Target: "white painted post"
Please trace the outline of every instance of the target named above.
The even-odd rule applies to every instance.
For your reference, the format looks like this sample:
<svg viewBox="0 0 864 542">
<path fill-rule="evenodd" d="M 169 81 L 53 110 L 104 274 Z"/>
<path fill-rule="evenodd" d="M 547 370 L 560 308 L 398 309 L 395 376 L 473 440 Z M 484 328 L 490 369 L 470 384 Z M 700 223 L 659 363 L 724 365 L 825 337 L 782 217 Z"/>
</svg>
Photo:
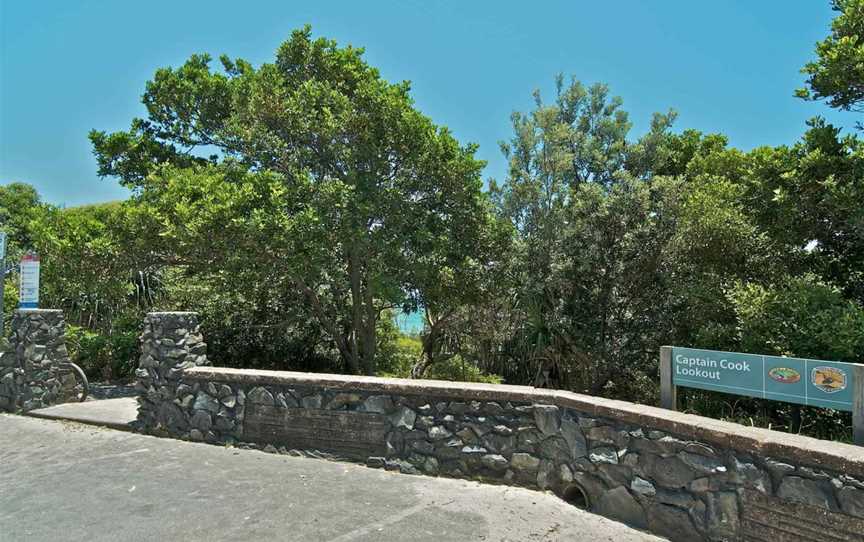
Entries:
<svg viewBox="0 0 864 542">
<path fill-rule="evenodd" d="M 677 389 L 673 382 L 672 351 L 672 346 L 661 346 L 660 351 L 660 387 L 661 397 L 660 406 L 666 409 L 677 410 Z"/>
</svg>

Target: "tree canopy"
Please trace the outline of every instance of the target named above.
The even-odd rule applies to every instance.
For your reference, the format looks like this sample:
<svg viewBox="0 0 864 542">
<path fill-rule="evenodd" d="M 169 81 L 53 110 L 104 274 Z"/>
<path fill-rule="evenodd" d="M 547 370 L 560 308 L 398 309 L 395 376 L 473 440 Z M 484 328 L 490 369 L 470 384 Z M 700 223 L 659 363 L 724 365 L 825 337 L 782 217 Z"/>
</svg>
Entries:
<svg viewBox="0 0 864 542">
<path fill-rule="evenodd" d="M 480 175 L 484 163 L 474 158 L 475 146 L 459 144 L 446 128 L 438 127 L 413 107 L 408 82 L 390 84 L 362 60 L 362 49 L 338 47 L 332 40 L 312 39 L 309 27 L 296 31 L 277 51 L 275 61 L 256 68 L 242 59 L 221 58 L 222 71 L 212 71 L 208 55 L 193 55 L 182 67 L 158 69 L 142 97 L 149 118 L 134 120 L 128 133 L 90 133 L 102 175 L 118 175 L 155 213 L 166 241 L 178 260 L 205 272 L 219 259 L 240 277 L 256 272 L 260 280 L 279 268 L 281 285 L 303 293 L 309 309 L 334 342 L 348 371 L 375 373 L 376 324 L 386 310 L 415 307 L 431 286 L 430 273 L 468 285 L 478 266 L 492 218 Z M 215 150 L 216 154 L 203 159 L 201 153 Z"/>
<path fill-rule="evenodd" d="M 802 70 L 808 77 L 806 82 L 807 86 L 798 90 L 797 95 L 805 99 L 824 100 L 832 107 L 848 111 L 862 112 L 864 103 L 864 27 L 864 0 L 832 0 L 832 8 L 840 14 L 833 20 L 830 35 L 816 45 L 817 59 L 806 64 Z"/>
</svg>

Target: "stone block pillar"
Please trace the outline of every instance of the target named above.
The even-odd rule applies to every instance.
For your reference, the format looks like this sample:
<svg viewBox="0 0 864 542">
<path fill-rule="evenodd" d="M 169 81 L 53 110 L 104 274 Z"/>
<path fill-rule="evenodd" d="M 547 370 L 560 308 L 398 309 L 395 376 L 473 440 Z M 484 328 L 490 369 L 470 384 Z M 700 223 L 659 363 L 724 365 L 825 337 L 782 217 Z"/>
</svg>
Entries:
<svg viewBox="0 0 864 542">
<path fill-rule="evenodd" d="M 24 382 L 24 371 L 19 366 L 15 350 L 6 338 L 0 338 L 0 411 L 16 411 L 18 400 L 18 387 Z"/>
<path fill-rule="evenodd" d="M 174 434 L 188 435 L 190 429 L 188 411 L 194 399 L 192 388 L 182 382 L 183 371 L 196 366 L 211 365 L 206 355 L 206 348 L 196 312 L 153 312 L 146 315 L 141 342 L 141 354 L 136 374 L 139 406 L 138 417 L 139 428 L 146 432 L 158 433 L 164 431 Z"/>
<path fill-rule="evenodd" d="M 43 309 L 20 309 L 13 314 L 11 343 L 0 345 L 0 408 L 8 410 L 31 410 L 71 400 L 76 396 L 76 380 L 67 365 L 70 361 L 65 342 L 65 321 L 61 310 Z"/>
</svg>

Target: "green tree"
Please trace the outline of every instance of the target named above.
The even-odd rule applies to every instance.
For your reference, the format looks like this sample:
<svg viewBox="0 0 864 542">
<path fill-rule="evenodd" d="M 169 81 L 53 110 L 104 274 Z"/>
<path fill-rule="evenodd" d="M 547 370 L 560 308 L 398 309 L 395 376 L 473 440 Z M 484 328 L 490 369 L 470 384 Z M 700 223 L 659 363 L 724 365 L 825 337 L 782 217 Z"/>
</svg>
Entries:
<svg viewBox="0 0 864 542">
<path fill-rule="evenodd" d="M 789 252 L 764 230 L 758 216 L 767 205 L 758 198 L 766 195 L 751 188 L 759 183 L 759 177 L 752 178 L 751 156 L 727 145 L 726 138 L 717 134 L 705 135 L 696 131 L 688 130 L 667 138 L 665 156 L 673 158 L 662 165 L 663 171 L 680 179 L 674 236 L 666 252 L 669 263 L 665 273 L 670 285 L 666 321 L 668 343 L 693 345 L 705 348 L 731 349 L 735 340 L 728 333 L 728 324 L 734 320 L 734 311 L 726 296 L 727 290 L 737 282 L 761 282 L 788 271 L 790 264 Z"/>
<path fill-rule="evenodd" d="M 500 270 L 506 263 L 512 240 L 512 229 L 509 223 L 495 217 L 489 204 L 484 206 L 483 227 L 459 236 L 457 241 L 442 236 L 437 238 L 438 247 L 427 247 L 422 256 L 423 264 L 414 267 L 415 303 L 406 308 L 421 310 L 424 316 L 424 328 L 420 335 L 421 351 L 411 370 L 411 377 L 423 378 L 434 366 L 445 363 L 466 352 L 465 344 L 471 341 L 472 329 L 468 323 L 472 314 L 491 299 L 502 293 L 497 282 L 501 275 Z"/>
<path fill-rule="evenodd" d="M 128 262 L 132 251 L 124 244 L 122 206 L 118 203 L 62 209 L 53 208 L 39 219 L 31 222 L 32 247 L 41 257 L 41 300 L 43 305 L 66 310 L 67 321 L 92 329 L 99 328 L 109 330 L 118 312 L 123 310 L 134 293 L 133 271 Z"/>
<path fill-rule="evenodd" d="M 774 173 L 765 177 L 767 182 L 775 192 L 773 208 L 787 213 L 777 222 L 800 241 L 811 243 L 812 253 L 810 258 L 814 271 L 843 288 L 846 293 L 861 302 L 864 298 L 864 205 L 864 190 L 860 181 L 862 173 L 862 144 L 855 136 L 841 136 L 840 130 L 819 118 L 810 121 L 809 129 L 800 142 L 791 148 L 780 147 L 771 157 Z M 829 106 L 843 110 L 861 112 L 864 104 L 864 0 L 833 0 L 832 7 L 839 14 L 832 22 L 831 34 L 816 45 L 817 60 L 809 63 L 801 70 L 808 75 L 807 88 L 797 90 L 799 97 L 814 100 L 825 100 Z"/>
<path fill-rule="evenodd" d="M 42 202 L 38 193 L 32 186 L 18 182 L 13 182 L 0 187 L 0 224 L 9 237 L 9 250 L 10 256 L 17 256 L 16 251 L 24 250 L 30 248 L 32 244 L 32 230 L 31 223 L 45 213 L 51 207 Z"/>
<path fill-rule="evenodd" d="M 619 98 L 611 98 L 604 84 L 587 88 L 573 79 L 567 86 L 559 76 L 555 102 L 546 105 L 535 92 L 535 109 L 529 114 L 513 113 L 513 139 L 501 146 L 510 163 L 509 175 L 501 187 L 494 183 L 490 186 L 501 215 L 510 221 L 518 233 L 511 270 L 514 301 L 509 308 L 518 315 L 514 333 L 506 342 L 514 366 L 494 371 L 539 385 L 564 385 L 598 394 L 612 382 L 613 376 L 631 368 L 637 377 L 657 338 L 651 326 L 662 311 L 666 282 L 661 275 L 665 265 L 664 251 L 674 232 L 677 180 L 655 175 L 656 168 L 674 157 L 666 156 L 668 131 L 675 114 L 656 115 L 647 134 L 633 143 L 627 139 L 630 123 Z"/>
<path fill-rule="evenodd" d="M 811 272 L 840 287 L 848 297 L 864 303 L 864 190 L 861 179 L 864 174 L 864 147 L 857 137 L 850 135 L 842 136 L 839 129 L 818 118 L 809 122 L 809 128 L 800 141 L 791 146 L 767 147 L 752 151 L 747 157 L 747 172 L 740 177 L 740 184 L 744 190 L 742 197 L 761 230 L 771 237 L 785 253 L 789 271 L 795 274 Z"/>
<path fill-rule="evenodd" d="M 8 234 L 6 260 L 11 265 L 17 262 L 25 251 L 33 249 L 32 223 L 50 211 L 50 206 L 42 202 L 38 192 L 31 186 L 17 181 L 0 186 L 0 229 Z M 18 287 L 15 273 L 11 272 L 0 279 L 4 280 L 3 305 L 4 331 L 10 330 L 8 324 L 11 320 L 12 312 L 17 306 Z"/>
<path fill-rule="evenodd" d="M 843 110 L 861 112 L 864 104 L 864 0 L 832 0 L 832 8 L 840 14 L 832 22 L 831 34 L 816 45 L 817 60 L 807 63 L 801 72 L 807 75 L 806 88 L 798 89 L 796 93 L 799 97 L 812 100 L 825 100 L 829 106 Z"/>
<path fill-rule="evenodd" d="M 736 330 L 742 348 L 748 351 L 808 358 L 829 359 L 858 363 L 864 360 L 864 308 L 858 303 L 844 298 L 840 289 L 823 282 L 812 274 L 799 277 L 787 277 L 772 285 L 746 284 L 739 283 L 728 292 L 736 311 Z"/>
<path fill-rule="evenodd" d="M 474 158 L 475 146 L 461 146 L 445 128 L 438 127 L 414 108 L 407 83 L 390 84 L 362 60 L 362 49 L 341 48 L 327 39 L 312 40 L 309 27 L 296 31 L 277 51 L 275 61 L 256 68 L 245 61 L 222 57 L 223 72 L 212 72 L 208 55 L 193 55 L 180 69 L 162 68 L 148 84 L 143 98 L 149 118 L 134 120 L 130 132 L 109 135 L 93 131 L 91 137 L 102 175 L 116 175 L 146 198 L 151 190 L 167 210 L 172 197 L 182 197 L 184 188 L 168 177 L 174 176 L 199 187 L 227 191 L 245 213 L 232 216 L 201 209 L 204 201 L 214 203 L 208 191 L 192 188 L 185 203 L 213 218 L 252 226 L 265 237 L 249 237 L 254 231 L 242 230 L 224 249 L 229 252 L 251 245 L 245 265 L 269 276 L 277 267 L 283 283 L 304 295 L 315 316 L 329 334 L 349 371 L 374 373 L 377 323 L 386 310 L 410 304 L 422 267 L 431 259 L 429 254 L 446 245 L 449 254 L 442 259 L 470 264 L 468 254 L 456 255 L 461 240 L 484 228 L 487 220 L 480 174 L 483 164 Z M 265 218 L 246 206 L 244 189 L 264 199 L 271 216 Z M 177 257 L 204 256 L 194 245 L 212 245 L 201 237 L 180 243 L 193 251 Z M 167 221 L 184 215 L 186 209 L 176 205 L 162 215 Z M 265 255 L 271 234 L 284 248 Z M 203 237 L 234 230 L 208 229 L 197 229 Z M 235 205 L 227 196 L 212 196 L 228 209 Z M 167 229 L 188 237 L 181 222 Z M 215 149 L 219 153 L 206 159 L 197 156 Z M 295 235 L 290 242 L 278 230 Z"/>
</svg>

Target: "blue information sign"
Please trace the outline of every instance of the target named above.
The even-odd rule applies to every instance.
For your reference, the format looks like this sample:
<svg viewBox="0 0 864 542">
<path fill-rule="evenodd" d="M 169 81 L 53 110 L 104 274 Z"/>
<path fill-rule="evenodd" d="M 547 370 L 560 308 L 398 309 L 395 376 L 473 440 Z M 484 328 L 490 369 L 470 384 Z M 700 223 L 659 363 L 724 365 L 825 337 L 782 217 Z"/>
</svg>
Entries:
<svg viewBox="0 0 864 542">
<path fill-rule="evenodd" d="M 674 385 L 728 393 L 846 411 L 852 411 L 854 399 L 853 392 L 854 364 L 831 361 L 825 361 L 673 347 L 672 352 L 672 381 Z"/>
</svg>

